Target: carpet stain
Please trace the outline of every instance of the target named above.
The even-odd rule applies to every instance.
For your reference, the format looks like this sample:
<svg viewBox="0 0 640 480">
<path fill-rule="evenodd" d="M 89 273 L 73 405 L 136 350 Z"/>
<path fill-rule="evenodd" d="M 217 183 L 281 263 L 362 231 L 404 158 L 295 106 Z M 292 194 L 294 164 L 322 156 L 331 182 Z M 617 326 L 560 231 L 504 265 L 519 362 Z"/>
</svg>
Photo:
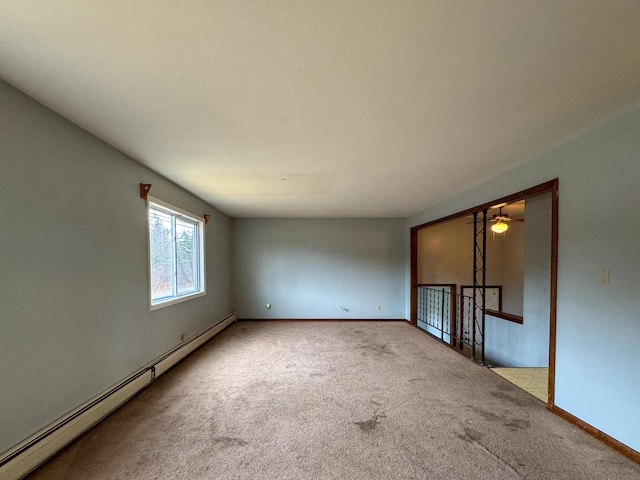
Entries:
<svg viewBox="0 0 640 480">
<path fill-rule="evenodd" d="M 368 433 L 374 431 L 378 427 L 380 418 L 386 418 L 385 413 L 378 414 L 378 409 L 376 409 L 373 414 L 372 417 L 365 421 L 354 422 L 355 425 L 359 426 L 361 430 Z M 370 402 L 376 405 L 381 405 L 376 402 L 372 401 Z"/>
<path fill-rule="evenodd" d="M 362 345 L 358 348 L 365 350 L 362 353 L 363 356 L 367 356 L 370 352 L 377 355 L 396 355 L 393 351 L 389 349 L 388 345 L 386 344 L 372 343 L 374 344 L 368 344 Z"/>
<path fill-rule="evenodd" d="M 510 392 L 514 391 L 514 387 L 512 385 L 508 384 L 501 384 L 497 386 L 497 389 L 504 392 Z"/>
<path fill-rule="evenodd" d="M 471 443 L 476 445 L 488 454 L 496 459 L 502 463 L 517 475 L 517 479 L 522 477 L 516 468 L 508 462 L 488 448 L 481 442 L 482 434 L 470 428 L 464 428 L 464 434 L 456 433 L 456 436 L 467 443 Z"/>
<path fill-rule="evenodd" d="M 408 381 L 411 383 L 422 382 L 426 381 L 426 378 L 410 378 Z"/>
<path fill-rule="evenodd" d="M 230 437 L 218 437 L 213 439 L 214 444 L 220 444 L 224 448 L 239 446 L 245 446 L 249 443 L 245 440 L 240 438 Z"/>
<path fill-rule="evenodd" d="M 523 399 L 515 398 L 500 391 L 493 391 L 489 393 L 493 396 L 493 397 L 509 401 L 509 402 L 513 403 L 518 406 L 525 406 L 530 405 L 531 402 Z"/>
<path fill-rule="evenodd" d="M 384 418 L 384 415 L 373 415 L 371 418 L 365 421 L 358 422 L 354 422 L 354 424 L 359 426 L 362 431 L 367 432 L 371 432 L 376 429 L 379 423 L 379 418 Z"/>
<path fill-rule="evenodd" d="M 520 420 L 514 419 L 504 424 L 507 428 L 513 431 L 521 430 L 530 428 L 530 421 L 528 420 Z"/>
<path fill-rule="evenodd" d="M 491 412 L 487 411 L 480 407 L 468 405 L 467 407 L 474 412 L 480 416 L 485 419 L 493 422 L 497 422 L 504 421 L 504 418 L 501 417 Z"/>
<path fill-rule="evenodd" d="M 488 411 L 480 407 L 471 405 L 467 405 L 467 409 L 468 408 L 477 414 L 481 417 L 489 421 L 498 423 L 502 422 L 504 426 L 513 431 L 521 430 L 530 428 L 530 421 L 517 419 L 508 420 L 498 415 Z"/>
<path fill-rule="evenodd" d="M 322 373 L 312 373 L 308 376 L 313 377 L 322 377 L 325 375 Z"/>
<path fill-rule="evenodd" d="M 470 428 L 464 428 L 464 434 L 456 433 L 456 436 L 460 439 L 468 443 L 479 442 L 482 438 L 482 434 Z"/>
</svg>

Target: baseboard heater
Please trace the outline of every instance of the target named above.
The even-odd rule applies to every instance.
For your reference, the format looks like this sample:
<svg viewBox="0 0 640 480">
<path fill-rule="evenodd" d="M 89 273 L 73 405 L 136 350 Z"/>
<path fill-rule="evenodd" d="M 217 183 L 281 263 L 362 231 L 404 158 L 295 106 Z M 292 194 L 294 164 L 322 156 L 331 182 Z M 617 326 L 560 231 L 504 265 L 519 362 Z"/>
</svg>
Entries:
<svg viewBox="0 0 640 480">
<path fill-rule="evenodd" d="M 16 480 L 24 477 L 53 455 L 107 416 L 185 357 L 237 320 L 235 311 L 214 325 L 186 340 L 173 349 L 157 358 L 114 386 L 86 402 L 3 454 L 0 458 L 0 479 Z"/>
</svg>

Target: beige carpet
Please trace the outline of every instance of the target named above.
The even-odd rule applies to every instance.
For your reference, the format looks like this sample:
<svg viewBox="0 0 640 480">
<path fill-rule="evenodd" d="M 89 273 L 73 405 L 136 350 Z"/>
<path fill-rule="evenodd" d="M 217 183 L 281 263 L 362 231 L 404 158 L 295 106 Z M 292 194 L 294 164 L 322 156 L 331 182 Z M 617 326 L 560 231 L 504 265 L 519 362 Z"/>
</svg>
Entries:
<svg viewBox="0 0 640 480">
<path fill-rule="evenodd" d="M 495 373 L 499 375 L 526 392 L 529 393 L 545 403 L 548 401 L 548 368 L 540 368 L 536 367 L 524 368 L 514 368 L 497 367 L 490 369 Z"/>
<path fill-rule="evenodd" d="M 545 405 L 488 370 L 477 365 L 408 324 L 396 322 L 308 322 L 240 322 L 233 325 L 30 476 L 30 479 L 279 479 L 625 479 L 640 478 L 640 466 L 546 410 Z"/>
</svg>

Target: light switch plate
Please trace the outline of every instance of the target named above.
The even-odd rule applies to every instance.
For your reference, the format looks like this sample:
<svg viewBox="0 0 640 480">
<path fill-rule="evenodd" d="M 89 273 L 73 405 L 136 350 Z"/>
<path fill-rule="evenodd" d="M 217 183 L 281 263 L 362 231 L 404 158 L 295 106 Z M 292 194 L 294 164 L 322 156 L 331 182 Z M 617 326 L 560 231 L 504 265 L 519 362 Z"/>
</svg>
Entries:
<svg viewBox="0 0 640 480">
<path fill-rule="evenodd" d="M 599 271 L 599 279 L 601 284 L 604 285 L 609 284 L 609 269 L 603 268 L 602 267 Z"/>
</svg>

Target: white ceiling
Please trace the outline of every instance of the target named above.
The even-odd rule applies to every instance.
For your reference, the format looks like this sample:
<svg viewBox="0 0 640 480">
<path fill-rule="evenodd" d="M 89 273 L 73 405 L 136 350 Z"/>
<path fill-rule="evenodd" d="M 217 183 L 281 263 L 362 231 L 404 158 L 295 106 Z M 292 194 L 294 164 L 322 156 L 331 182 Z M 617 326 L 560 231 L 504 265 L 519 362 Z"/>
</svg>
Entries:
<svg viewBox="0 0 640 480">
<path fill-rule="evenodd" d="M 482 0 L 393 0 L 192 0 L 188 1 L 132 0 L 0 0 L 0 77 L 137 160 L 164 175 L 235 217 L 405 217 L 552 148 L 640 102 L 640 3 L 636 0 Z"/>
</svg>

